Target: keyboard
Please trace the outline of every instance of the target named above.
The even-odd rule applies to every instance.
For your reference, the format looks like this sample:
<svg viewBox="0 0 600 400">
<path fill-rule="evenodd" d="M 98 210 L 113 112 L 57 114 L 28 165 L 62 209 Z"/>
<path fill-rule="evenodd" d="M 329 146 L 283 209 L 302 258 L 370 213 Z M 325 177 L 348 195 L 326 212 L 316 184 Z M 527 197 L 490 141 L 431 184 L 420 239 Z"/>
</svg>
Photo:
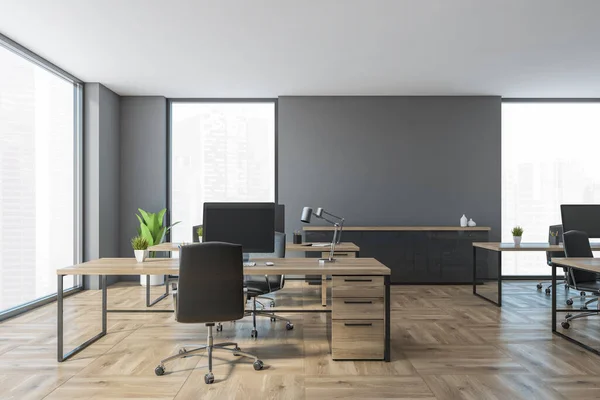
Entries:
<svg viewBox="0 0 600 400">
<path fill-rule="evenodd" d="M 251 267 L 256 266 L 256 263 L 254 262 L 243 262 L 243 266 L 246 267 Z"/>
</svg>

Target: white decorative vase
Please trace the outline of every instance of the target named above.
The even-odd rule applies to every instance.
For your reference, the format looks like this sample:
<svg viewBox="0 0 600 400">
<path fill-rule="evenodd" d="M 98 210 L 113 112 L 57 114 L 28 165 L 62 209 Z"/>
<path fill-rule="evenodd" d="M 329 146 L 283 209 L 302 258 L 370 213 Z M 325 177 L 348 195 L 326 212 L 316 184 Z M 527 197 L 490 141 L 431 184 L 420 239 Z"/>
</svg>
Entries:
<svg viewBox="0 0 600 400">
<path fill-rule="evenodd" d="M 460 226 L 463 227 L 467 227 L 468 221 L 467 217 L 463 214 L 463 215 L 460 219 Z"/>
<path fill-rule="evenodd" d="M 148 256 L 148 250 L 134 250 L 135 257 L 137 262 L 140 263 L 145 261 L 145 260 Z"/>
<path fill-rule="evenodd" d="M 470 218 L 467 224 L 470 227 L 475 227 L 476 225 L 475 221 L 474 221 L 471 219 Z"/>
<path fill-rule="evenodd" d="M 515 246 L 520 246 L 522 237 L 520 236 L 513 236 L 513 239 Z"/>
<path fill-rule="evenodd" d="M 150 286 L 159 286 L 163 284 L 164 284 L 164 275 L 150 275 Z M 140 285 L 142 286 L 146 286 L 146 276 L 148 275 L 140 275 Z"/>
</svg>

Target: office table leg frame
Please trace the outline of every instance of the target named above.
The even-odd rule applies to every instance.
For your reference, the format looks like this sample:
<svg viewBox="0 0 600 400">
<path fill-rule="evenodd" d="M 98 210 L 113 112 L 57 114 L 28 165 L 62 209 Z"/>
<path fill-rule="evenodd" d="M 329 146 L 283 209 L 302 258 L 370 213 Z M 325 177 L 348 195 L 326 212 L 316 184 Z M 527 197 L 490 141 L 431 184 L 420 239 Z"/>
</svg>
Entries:
<svg viewBox="0 0 600 400">
<path fill-rule="evenodd" d="M 64 351 L 64 328 L 63 324 L 64 320 L 64 304 L 63 281 L 64 275 L 58 275 L 57 278 L 57 334 L 57 358 L 58 362 L 62 362 L 72 357 L 106 335 L 107 329 L 107 281 L 105 275 L 100 276 L 102 288 L 102 330 L 101 332 L 77 347 L 65 354 Z"/>
<path fill-rule="evenodd" d="M 556 330 L 557 317 L 556 319 L 557 312 L 576 312 L 581 310 L 571 309 L 573 310 L 565 309 L 557 309 L 557 301 L 556 290 L 552 290 L 552 333 L 557 336 L 561 337 L 578 346 L 590 352 L 600 356 L 600 350 L 591 347 L 575 339 L 560 332 Z M 552 264 L 552 281 L 553 287 L 556 287 L 556 265 Z M 591 310 L 592 313 L 595 310 Z"/>
<path fill-rule="evenodd" d="M 476 259 L 477 249 L 474 245 L 473 248 L 473 294 L 499 307 L 503 306 L 502 305 L 502 252 L 500 251 L 497 252 L 498 260 L 497 259 L 498 271 L 497 269 L 498 277 L 498 297 L 497 301 L 488 298 L 478 293 L 477 292 Z"/>
<path fill-rule="evenodd" d="M 146 275 L 146 307 L 151 307 L 153 306 L 165 298 L 169 295 L 169 283 L 168 278 L 166 275 L 164 276 L 165 280 L 165 293 L 164 293 L 157 298 L 155 300 L 151 301 L 150 294 L 150 275 Z"/>
</svg>

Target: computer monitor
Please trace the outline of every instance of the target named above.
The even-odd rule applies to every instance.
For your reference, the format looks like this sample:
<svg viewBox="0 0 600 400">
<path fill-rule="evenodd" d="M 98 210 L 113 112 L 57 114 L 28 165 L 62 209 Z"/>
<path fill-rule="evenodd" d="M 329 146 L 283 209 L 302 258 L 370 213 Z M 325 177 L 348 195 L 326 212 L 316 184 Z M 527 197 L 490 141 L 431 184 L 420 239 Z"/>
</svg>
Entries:
<svg viewBox="0 0 600 400">
<path fill-rule="evenodd" d="M 275 221 L 275 203 L 204 203 L 203 218 L 203 241 L 208 242 L 217 241 L 233 243 L 242 245 L 243 253 L 274 253 Z"/>
<path fill-rule="evenodd" d="M 275 231 L 278 232 L 284 233 L 285 231 L 285 209 L 284 205 L 278 204 L 276 205 L 275 206 Z"/>
<path fill-rule="evenodd" d="M 561 205 L 561 211 L 563 231 L 566 232 L 573 230 L 577 230 L 586 232 L 590 238 L 600 238 L 600 204 L 588 205 L 583 205 Z"/>
</svg>

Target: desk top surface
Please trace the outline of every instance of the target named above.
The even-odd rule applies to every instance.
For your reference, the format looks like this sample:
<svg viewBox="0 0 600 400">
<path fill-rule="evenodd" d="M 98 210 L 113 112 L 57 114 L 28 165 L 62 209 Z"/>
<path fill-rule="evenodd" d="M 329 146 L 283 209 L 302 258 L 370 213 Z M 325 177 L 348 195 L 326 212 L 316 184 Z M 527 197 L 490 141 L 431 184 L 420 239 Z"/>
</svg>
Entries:
<svg viewBox="0 0 600 400">
<path fill-rule="evenodd" d="M 325 252 L 330 250 L 330 244 L 318 246 L 311 246 L 303 244 L 286 243 L 286 251 L 305 252 Z M 178 252 L 181 243 L 176 243 L 166 242 L 147 248 L 150 251 Z M 341 252 L 359 252 L 360 248 L 355 244 L 351 242 L 342 242 L 336 246 L 335 250 Z"/>
<path fill-rule="evenodd" d="M 374 258 L 339 258 L 334 262 L 321 265 L 317 258 L 273 258 L 256 261 L 256 265 L 251 267 L 244 267 L 244 275 L 282 274 L 297 275 L 391 275 L 390 269 Z M 57 269 L 57 275 L 153 275 L 178 274 L 179 268 L 179 259 L 169 258 L 150 258 L 142 263 L 138 263 L 135 258 L 102 258 L 67 267 Z M 264 265 L 266 261 L 274 262 L 273 266 Z"/>
<path fill-rule="evenodd" d="M 526 252 L 529 251 L 552 251 L 561 252 L 565 250 L 562 243 L 558 245 L 551 245 L 548 243 L 541 242 L 537 243 L 531 242 L 530 243 L 522 242 L 519 246 L 515 246 L 514 243 L 486 242 L 474 242 L 472 246 L 497 252 L 508 251 Z M 591 242 L 590 245 L 593 250 L 600 250 L 600 242 Z"/>
<path fill-rule="evenodd" d="M 600 273 L 600 258 L 552 258 L 551 261 L 554 264 L 565 267 L 569 267 L 577 269 L 584 270 L 590 272 Z"/>
<path fill-rule="evenodd" d="M 490 231 L 492 227 L 478 226 L 472 227 L 450 226 L 344 226 L 342 231 Z M 303 231 L 330 231 L 334 229 L 332 226 L 304 226 Z"/>
</svg>

